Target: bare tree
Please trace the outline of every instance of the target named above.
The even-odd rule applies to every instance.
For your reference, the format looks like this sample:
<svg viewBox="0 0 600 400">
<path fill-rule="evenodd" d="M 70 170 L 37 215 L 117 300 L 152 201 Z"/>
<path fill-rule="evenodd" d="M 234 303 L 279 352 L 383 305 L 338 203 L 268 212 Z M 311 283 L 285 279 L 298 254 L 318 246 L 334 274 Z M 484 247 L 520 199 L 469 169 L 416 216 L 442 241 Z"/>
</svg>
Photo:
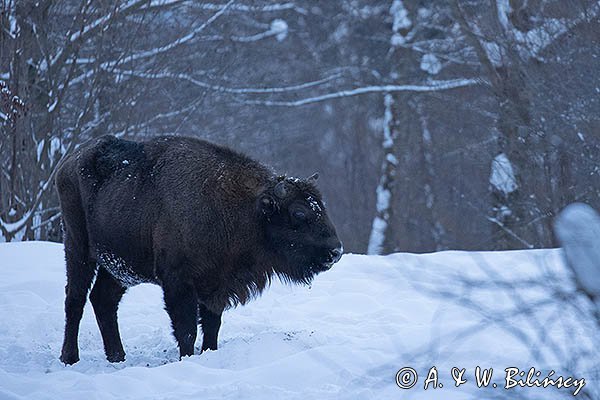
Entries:
<svg viewBox="0 0 600 400">
<path fill-rule="evenodd" d="M 551 217 L 565 204 L 558 192 L 564 193 L 566 189 L 555 185 L 556 174 L 550 172 L 559 157 L 564 160 L 566 153 L 557 134 L 548 133 L 543 119 L 536 115 L 541 104 L 534 104 L 541 93 L 548 93 L 548 82 L 544 65 L 556 62 L 554 52 L 569 50 L 553 47 L 554 43 L 582 24 L 590 23 L 598 11 L 593 2 L 558 2 L 552 1 L 530 2 L 499 0 L 493 2 L 488 14 L 470 4 L 462 5 L 458 0 L 453 3 L 454 14 L 464 36 L 466 45 L 474 54 L 497 105 L 498 114 L 495 127 L 498 133 L 497 153 L 491 164 L 492 170 L 491 177 L 503 176 L 503 184 L 491 179 L 492 209 L 488 220 L 494 224 L 496 248 L 534 247 L 552 245 Z M 564 180 L 570 173 L 568 163 L 563 162 L 561 175 Z M 544 106 L 548 107 L 550 99 L 546 98 Z"/>
<path fill-rule="evenodd" d="M 310 175 L 316 170 L 322 172 L 322 189 L 332 205 L 332 216 L 349 251 L 368 251 L 369 238 L 384 238 L 370 250 L 383 253 L 400 250 L 420 252 L 449 248 L 479 249 L 540 247 L 556 243 L 549 221 L 564 204 L 577 200 L 600 204 L 596 166 L 600 158 L 598 77 L 598 4 L 592 0 L 492 1 L 457 1 L 343 0 L 335 3 L 310 0 L 284 2 L 229 0 L 218 3 L 186 0 L 114 0 L 102 2 L 5 0 L 1 2 L 0 77 L 28 105 L 28 112 L 12 126 L 5 126 L 0 144 L 0 240 L 60 238 L 58 202 L 52 189 L 52 175 L 61 159 L 83 141 L 106 133 L 128 138 L 167 134 L 197 135 L 246 152 L 290 173 Z M 387 149 L 384 126 L 389 126 L 394 144 Z M 386 120 L 386 99 L 391 99 L 391 122 Z M 390 206 L 381 207 L 387 195 Z"/>
</svg>

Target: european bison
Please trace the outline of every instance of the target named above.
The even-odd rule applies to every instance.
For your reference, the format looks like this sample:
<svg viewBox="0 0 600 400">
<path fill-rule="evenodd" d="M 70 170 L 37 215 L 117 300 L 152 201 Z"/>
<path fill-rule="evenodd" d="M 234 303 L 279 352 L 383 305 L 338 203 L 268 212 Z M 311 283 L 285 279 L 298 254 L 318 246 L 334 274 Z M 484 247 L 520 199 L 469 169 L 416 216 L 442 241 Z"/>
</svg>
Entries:
<svg viewBox="0 0 600 400">
<path fill-rule="evenodd" d="M 203 337 L 202 350 L 217 350 L 217 337 L 224 309 L 246 302 L 261 292 L 274 276 L 290 282 L 307 284 L 318 273 L 329 269 L 342 255 L 342 246 L 314 183 L 315 176 L 303 180 L 275 175 L 260 163 L 226 148 L 198 139 L 170 136 L 160 137 L 144 142 L 135 142 L 104 136 L 83 145 L 64 162 L 57 174 L 56 181 L 63 216 L 67 277 L 65 306 L 66 324 L 61 359 L 66 365 L 79 361 L 78 331 L 87 295 L 95 275 L 96 279 L 90 297 L 103 340 L 107 359 L 112 362 L 124 361 L 125 355 L 117 325 L 117 307 L 127 288 L 143 282 L 156 283 L 163 288 L 165 307 L 170 317 L 181 356 L 193 355 L 198 323 L 202 325 Z"/>
</svg>

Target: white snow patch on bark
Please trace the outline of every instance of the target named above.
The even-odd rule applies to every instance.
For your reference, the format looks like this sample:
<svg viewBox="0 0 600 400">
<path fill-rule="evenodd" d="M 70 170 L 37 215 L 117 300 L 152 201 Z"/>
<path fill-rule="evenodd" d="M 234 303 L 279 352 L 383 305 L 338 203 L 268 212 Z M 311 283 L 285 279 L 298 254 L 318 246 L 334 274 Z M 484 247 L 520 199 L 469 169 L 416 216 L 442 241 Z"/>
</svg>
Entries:
<svg viewBox="0 0 600 400">
<path fill-rule="evenodd" d="M 488 182 L 497 190 L 507 195 L 517 190 L 518 186 L 512 165 L 505 153 L 500 153 L 493 159 L 491 166 L 491 174 Z"/>
<path fill-rule="evenodd" d="M 388 223 L 383 219 L 379 217 L 375 217 L 373 221 L 372 229 L 371 231 L 367 253 L 370 254 L 381 254 L 383 250 L 383 246 L 385 238 L 385 232 L 387 228 Z"/>
<path fill-rule="evenodd" d="M 382 212 L 386 210 L 390 207 L 391 193 L 388 189 L 386 189 L 382 188 L 384 187 L 378 186 L 376 193 L 377 193 L 377 202 L 376 207 L 378 212 Z"/>
<path fill-rule="evenodd" d="M 385 110 L 384 109 L 383 130 L 384 135 L 383 148 L 388 149 L 393 146 L 393 142 L 391 130 L 391 123 L 393 118 L 392 111 L 392 104 L 393 100 L 391 94 L 385 94 L 384 102 Z"/>
<path fill-rule="evenodd" d="M 398 163 L 398 161 L 394 154 L 388 153 L 386 156 L 386 160 L 390 163 L 394 165 L 397 165 Z"/>
<path fill-rule="evenodd" d="M 376 209 L 377 213 L 373 221 L 368 246 L 368 254 L 381 254 L 383 250 L 390 212 L 392 194 L 388 187 L 395 171 L 389 171 L 388 168 L 392 164 L 394 170 L 398 162 L 393 153 L 394 141 L 391 126 L 393 122 L 393 116 L 392 112 L 393 98 L 389 93 L 384 96 L 384 117 L 383 132 L 384 136 L 382 146 L 385 153 L 385 157 L 382 167 L 382 174 L 376 190 Z"/>
</svg>

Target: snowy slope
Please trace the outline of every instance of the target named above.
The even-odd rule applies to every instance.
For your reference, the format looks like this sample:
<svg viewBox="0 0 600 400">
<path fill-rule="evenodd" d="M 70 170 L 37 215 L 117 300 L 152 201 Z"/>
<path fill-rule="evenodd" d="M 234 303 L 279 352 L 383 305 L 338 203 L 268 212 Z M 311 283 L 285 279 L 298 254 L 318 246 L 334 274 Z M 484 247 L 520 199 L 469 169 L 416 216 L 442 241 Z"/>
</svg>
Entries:
<svg viewBox="0 0 600 400">
<path fill-rule="evenodd" d="M 125 363 L 111 364 L 105 361 L 98 329 L 89 303 L 86 307 L 80 333 L 80 362 L 67 368 L 58 361 L 63 330 L 64 263 L 61 245 L 39 242 L 0 244 L 0 399 L 356 399 L 463 399 L 485 397 L 508 398 L 516 397 L 572 398 L 572 389 L 478 389 L 472 379 L 474 367 L 495 368 L 494 381 L 503 386 L 504 368 L 512 366 L 524 369 L 534 366 L 546 373 L 552 368 L 566 376 L 567 361 L 576 356 L 578 361 L 571 364 L 573 376 L 586 378 L 586 390 L 596 399 L 600 392 L 598 382 L 592 379 L 598 368 L 598 335 L 589 335 L 594 327 L 576 312 L 587 313 L 588 300 L 577 296 L 567 304 L 558 294 L 574 296 L 574 288 L 558 250 L 487 253 L 446 252 L 427 255 L 396 254 L 384 257 L 347 255 L 330 271 L 318 276 L 311 287 L 290 287 L 277 282 L 250 305 L 225 312 L 218 350 L 177 361 L 178 354 L 158 286 L 144 285 L 133 288 L 125 296 L 118 313 L 127 359 Z M 419 383 L 408 391 L 395 385 L 395 372 L 409 365 L 419 372 Z M 430 367 L 436 365 L 444 388 L 423 390 L 423 380 Z M 455 366 L 467 369 L 467 383 L 455 389 L 448 373 Z"/>
</svg>

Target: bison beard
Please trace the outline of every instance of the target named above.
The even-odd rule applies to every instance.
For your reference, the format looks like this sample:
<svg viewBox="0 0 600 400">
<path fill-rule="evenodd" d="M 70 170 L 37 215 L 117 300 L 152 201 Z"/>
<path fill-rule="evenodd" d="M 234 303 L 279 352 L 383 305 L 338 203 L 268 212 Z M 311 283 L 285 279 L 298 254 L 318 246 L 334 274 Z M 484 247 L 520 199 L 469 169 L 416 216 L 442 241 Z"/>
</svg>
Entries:
<svg viewBox="0 0 600 400">
<path fill-rule="evenodd" d="M 107 359 L 112 362 L 124 361 L 125 357 L 117 322 L 118 304 L 128 287 L 144 282 L 156 283 L 163 288 L 165 305 L 182 356 L 193 355 L 199 322 L 203 333 L 202 351 L 216 348 L 222 313 L 226 308 L 244 303 L 262 292 L 274 275 L 285 281 L 306 284 L 318 273 L 327 270 L 341 258 L 342 247 L 314 183 L 316 176 L 303 180 L 276 176 L 260 163 L 228 149 L 197 139 L 181 137 L 161 137 L 145 142 L 133 142 L 105 136 L 85 144 L 67 159 L 58 171 L 56 182 L 63 216 L 67 279 L 65 304 L 66 324 L 61 359 L 66 365 L 79 361 L 78 330 L 88 292 L 96 275 L 90 298 L 103 339 Z"/>
</svg>

